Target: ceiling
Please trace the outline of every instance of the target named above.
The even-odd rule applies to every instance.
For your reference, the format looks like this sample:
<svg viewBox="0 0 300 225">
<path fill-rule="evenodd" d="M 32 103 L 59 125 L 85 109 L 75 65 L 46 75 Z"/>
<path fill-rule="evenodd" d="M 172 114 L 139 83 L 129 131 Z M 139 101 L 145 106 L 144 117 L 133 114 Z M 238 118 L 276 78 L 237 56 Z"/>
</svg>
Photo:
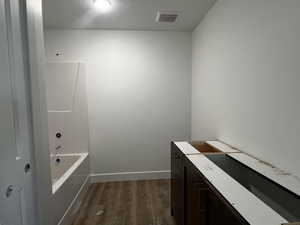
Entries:
<svg viewBox="0 0 300 225">
<path fill-rule="evenodd" d="M 119 29 L 142 30 L 163 30 L 186 31 L 191 31 L 196 27 L 215 1 L 216 0 L 111 0 L 112 6 L 112 11 L 103 13 L 93 7 L 92 0 L 43 0 L 44 8 L 44 23 L 46 28 L 65 29 Z M 156 17 L 158 10 L 171 11 L 175 11 L 181 13 L 178 21 L 174 24 L 156 23 Z"/>
</svg>

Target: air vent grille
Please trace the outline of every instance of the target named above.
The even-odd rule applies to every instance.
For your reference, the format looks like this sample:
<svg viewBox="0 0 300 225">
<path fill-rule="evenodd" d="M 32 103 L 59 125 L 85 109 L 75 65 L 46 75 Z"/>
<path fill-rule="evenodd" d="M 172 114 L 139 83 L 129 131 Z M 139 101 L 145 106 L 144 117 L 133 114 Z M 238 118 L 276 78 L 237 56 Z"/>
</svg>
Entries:
<svg viewBox="0 0 300 225">
<path fill-rule="evenodd" d="M 179 14 L 175 12 L 158 12 L 156 20 L 156 22 L 161 23 L 175 23 L 177 20 L 179 16 Z"/>
</svg>

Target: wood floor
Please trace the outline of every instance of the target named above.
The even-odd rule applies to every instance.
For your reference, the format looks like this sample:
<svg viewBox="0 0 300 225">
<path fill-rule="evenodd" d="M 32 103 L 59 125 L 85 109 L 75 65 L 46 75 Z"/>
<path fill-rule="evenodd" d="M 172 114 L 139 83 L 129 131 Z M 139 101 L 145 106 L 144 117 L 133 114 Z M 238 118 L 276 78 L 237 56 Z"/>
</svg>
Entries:
<svg viewBox="0 0 300 225">
<path fill-rule="evenodd" d="M 170 180 L 150 180 L 148 181 L 134 181 L 101 183 L 92 185 L 74 222 L 73 225 L 176 225 L 170 214 Z"/>
</svg>

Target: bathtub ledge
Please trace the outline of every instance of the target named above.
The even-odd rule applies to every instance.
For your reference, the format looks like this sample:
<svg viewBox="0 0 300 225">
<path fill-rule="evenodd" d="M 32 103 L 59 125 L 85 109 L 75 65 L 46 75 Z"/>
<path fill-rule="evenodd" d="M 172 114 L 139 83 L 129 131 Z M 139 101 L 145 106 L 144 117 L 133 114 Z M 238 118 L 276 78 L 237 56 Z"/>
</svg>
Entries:
<svg viewBox="0 0 300 225">
<path fill-rule="evenodd" d="M 69 154 L 72 155 L 77 155 L 81 157 L 66 171 L 66 172 L 63 176 L 56 181 L 54 183 L 52 186 L 52 194 L 55 194 L 64 183 L 71 175 L 87 157 L 88 155 L 88 153 L 82 153 L 78 154 Z"/>
</svg>

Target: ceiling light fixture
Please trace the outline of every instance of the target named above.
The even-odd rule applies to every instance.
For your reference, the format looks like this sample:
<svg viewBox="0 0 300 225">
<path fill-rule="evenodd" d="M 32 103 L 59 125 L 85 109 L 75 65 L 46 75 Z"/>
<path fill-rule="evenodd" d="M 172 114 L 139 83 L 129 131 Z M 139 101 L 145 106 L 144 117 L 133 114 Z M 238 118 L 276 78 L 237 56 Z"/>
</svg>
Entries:
<svg viewBox="0 0 300 225">
<path fill-rule="evenodd" d="M 93 0 L 94 6 L 98 9 L 104 12 L 110 11 L 112 7 L 112 5 L 110 1 L 111 0 Z"/>
</svg>

